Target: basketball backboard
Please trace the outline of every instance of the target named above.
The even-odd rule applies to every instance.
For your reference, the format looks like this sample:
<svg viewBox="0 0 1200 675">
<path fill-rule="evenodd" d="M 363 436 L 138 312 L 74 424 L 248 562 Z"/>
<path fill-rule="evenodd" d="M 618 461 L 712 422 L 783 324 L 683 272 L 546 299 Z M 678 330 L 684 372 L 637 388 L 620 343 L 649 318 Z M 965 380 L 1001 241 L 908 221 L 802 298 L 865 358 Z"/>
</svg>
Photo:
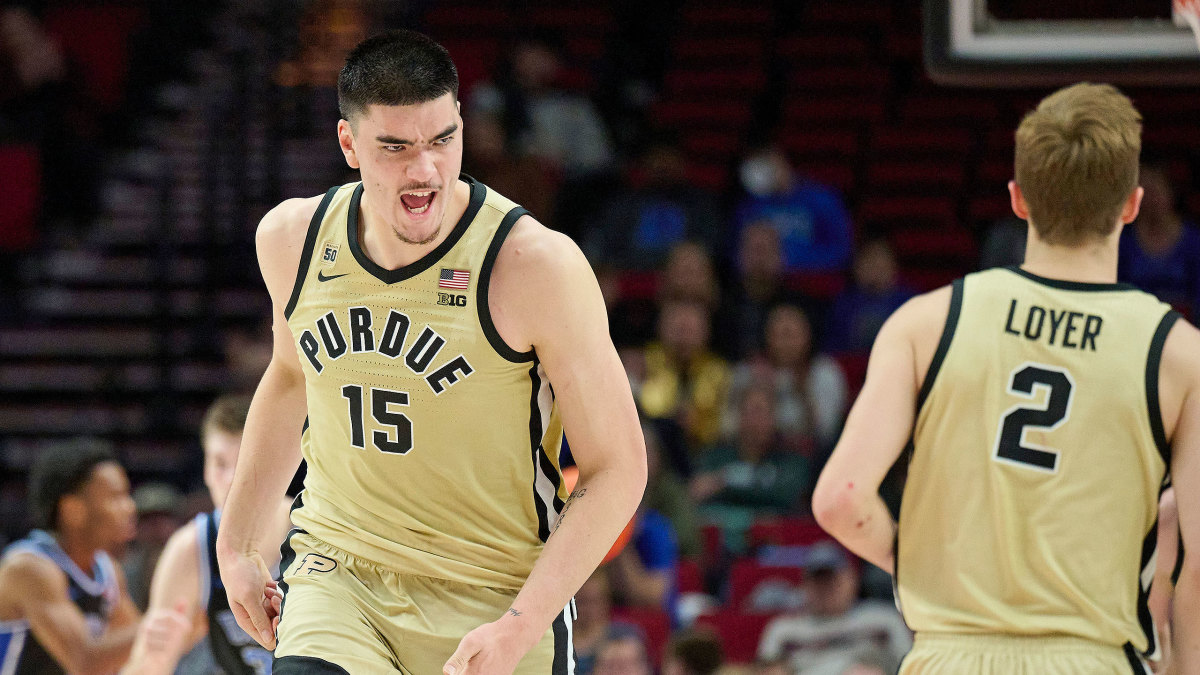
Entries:
<svg viewBox="0 0 1200 675">
<path fill-rule="evenodd" d="M 924 58 L 929 77 L 940 84 L 992 87 L 1053 86 L 1086 79 L 1137 85 L 1183 85 L 1200 83 L 1200 47 L 1188 26 L 1172 20 L 1171 0 L 1160 0 L 1161 8 L 1155 3 L 1073 3 L 1081 8 L 1073 11 L 1068 3 L 1023 2 L 1016 0 L 924 0 Z"/>
</svg>

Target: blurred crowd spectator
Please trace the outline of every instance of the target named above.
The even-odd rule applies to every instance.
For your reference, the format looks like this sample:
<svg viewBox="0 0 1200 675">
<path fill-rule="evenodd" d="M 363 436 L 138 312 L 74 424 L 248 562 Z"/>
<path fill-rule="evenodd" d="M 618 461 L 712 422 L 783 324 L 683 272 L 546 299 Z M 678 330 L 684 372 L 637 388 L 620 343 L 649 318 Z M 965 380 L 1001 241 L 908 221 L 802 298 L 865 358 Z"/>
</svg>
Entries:
<svg viewBox="0 0 1200 675">
<path fill-rule="evenodd" d="M 1194 320 L 1200 310 L 1200 233 L 1193 222 L 1185 220 L 1178 210 L 1175 192 L 1167 174 L 1159 167 L 1143 166 L 1140 173 L 1140 183 L 1145 190 L 1138 218 L 1126 228 L 1122 235 L 1118 275 L 1119 279 L 1133 284 L 1153 294 Z"/>
<path fill-rule="evenodd" d="M 775 146 L 766 146 L 748 154 L 740 166 L 739 175 L 746 195 L 736 209 L 733 224 L 736 232 L 753 223 L 766 223 L 777 231 L 781 244 L 784 269 L 790 272 L 837 272 L 845 269 L 851 256 L 854 231 L 849 214 L 839 193 L 831 187 L 796 173 L 783 150 Z"/>
</svg>

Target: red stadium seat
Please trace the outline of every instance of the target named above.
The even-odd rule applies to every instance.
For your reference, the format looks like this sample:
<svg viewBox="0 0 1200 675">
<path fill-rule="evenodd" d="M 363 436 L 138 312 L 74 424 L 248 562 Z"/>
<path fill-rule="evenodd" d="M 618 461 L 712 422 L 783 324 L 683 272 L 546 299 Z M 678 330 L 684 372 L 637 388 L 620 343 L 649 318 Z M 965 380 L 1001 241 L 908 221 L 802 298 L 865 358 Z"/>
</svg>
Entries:
<svg viewBox="0 0 1200 675">
<path fill-rule="evenodd" d="M 709 523 L 701 526 L 702 554 L 702 564 L 707 567 L 710 566 L 720 558 L 724 549 L 723 534 L 717 525 Z"/>
<path fill-rule="evenodd" d="M 848 391 L 848 400 L 854 401 L 864 384 L 869 358 L 869 353 L 847 353 L 834 354 L 834 357 L 842 371 L 847 383 Z"/>
<path fill-rule="evenodd" d="M 674 127 L 713 128 L 742 128 L 750 121 L 752 113 L 749 101 L 740 100 L 705 101 L 670 100 L 661 102 L 654 107 L 654 115 L 660 123 Z"/>
<path fill-rule="evenodd" d="M 740 153 L 742 143 L 740 130 L 733 129 L 714 130 L 701 130 L 684 134 L 681 139 L 681 143 L 688 156 L 693 159 L 705 159 L 726 161 Z"/>
<path fill-rule="evenodd" d="M 651 299 L 656 297 L 661 279 L 658 272 L 654 271 L 643 272 L 639 271 L 628 270 L 621 272 L 618 280 L 619 296 L 626 299 Z"/>
<path fill-rule="evenodd" d="M 661 662 L 663 651 L 669 638 L 671 627 L 670 617 L 661 609 L 636 608 L 631 607 L 618 607 L 613 609 L 612 616 L 613 620 L 628 623 L 638 626 L 645 636 L 648 652 L 656 668 Z"/>
<path fill-rule="evenodd" d="M 758 588 L 765 583 L 783 583 L 798 588 L 803 575 L 801 568 L 789 566 L 766 566 L 751 558 L 740 558 L 732 564 L 729 574 L 729 597 L 727 605 L 732 608 L 747 613 L 752 609 L 747 606 L 747 602 Z"/>
<path fill-rule="evenodd" d="M 915 128 L 908 126 L 875 128 L 871 144 L 872 151 L 883 155 L 907 158 L 915 156 L 944 155 L 951 155 L 951 159 L 958 161 L 968 152 L 974 140 L 973 134 L 967 129 L 955 128 Z"/>
<path fill-rule="evenodd" d="M 957 121 L 974 125 L 988 123 L 996 119 L 999 114 L 999 108 L 993 99 L 976 99 L 954 96 L 933 94 L 910 97 L 900 105 L 900 118 L 907 123 L 943 123 Z M 1011 137 L 1012 131 L 1006 130 Z"/>
<path fill-rule="evenodd" d="M 128 75 L 130 36 L 141 26 L 143 11 L 136 7 L 110 3 L 99 3 L 95 6 L 66 3 L 48 11 L 45 20 L 46 31 L 56 38 L 67 56 L 79 69 L 89 98 L 106 110 L 116 109 L 124 100 L 126 80 Z"/>
<path fill-rule="evenodd" d="M 673 51 L 675 67 L 679 68 L 716 65 L 721 67 L 762 68 L 766 58 L 766 50 L 762 40 L 739 36 L 705 37 L 681 36 L 674 44 Z"/>
<path fill-rule="evenodd" d="M 867 184 L 869 188 L 888 191 L 900 191 L 933 194 L 941 194 L 958 191 L 965 182 L 965 171 L 961 163 L 934 160 L 916 161 L 890 161 L 879 160 L 868 163 Z"/>
<path fill-rule="evenodd" d="M 786 105 L 784 114 L 785 128 L 810 127 L 815 124 L 837 128 L 845 128 L 852 125 L 882 122 L 886 112 L 882 99 L 869 99 L 861 96 L 809 98 L 793 94 L 790 102 Z"/>
<path fill-rule="evenodd" d="M 888 230 L 904 227 L 931 227 L 937 229 L 948 229 L 955 226 L 957 220 L 955 203 L 952 198 L 923 196 L 911 197 L 896 196 L 871 199 L 863 203 L 857 211 L 858 221 L 863 224 L 870 224 Z"/>
<path fill-rule="evenodd" d="M 747 532 L 747 543 L 752 550 L 764 545 L 807 546 L 817 542 L 832 539 L 811 517 L 797 516 L 793 517 L 761 518 L 755 521 Z"/>
<path fill-rule="evenodd" d="M 726 5 L 707 5 L 698 3 L 684 10 L 683 19 L 684 25 L 693 28 L 712 28 L 723 34 L 735 33 L 739 31 L 758 33 L 766 29 L 773 17 L 770 9 L 763 7 L 744 6 L 732 4 Z"/>
<path fill-rule="evenodd" d="M 679 593 L 700 593 L 704 592 L 703 573 L 698 562 L 690 558 L 684 557 L 680 557 L 677 567 L 677 585 Z"/>
<path fill-rule="evenodd" d="M 726 661 L 732 664 L 741 664 L 752 663 L 755 659 L 760 638 L 766 626 L 774 616 L 769 614 L 745 614 L 731 610 L 724 609 L 714 613 L 701 615 L 696 619 L 696 623 L 711 627 L 721 639 Z"/>
<path fill-rule="evenodd" d="M 902 268 L 900 276 L 908 285 L 920 292 L 926 292 L 947 285 L 955 279 L 963 275 L 968 270 L 945 267 L 918 266 Z"/>
<path fill-rule="evenodd" d="M 788 275 L 786 285 L 790 290 L 797 291 L 808 297 L 820 300 L 831 300 L 845 287 L 846 279 L 842 272 L 817 273 L 793 273 Z"/>
<path fill-rule="evenodd" d="M 844 66 L 838 65 L 813 68 L 802 68 L 794 71 L 791 79 L 793 87 L 803 90 L 825 92 L 865 92 L 877 94 L 886 91 L 890 84 L 890 76 L 887 70 L 874 66 Z"/>
<path fill-rule="evenodd" d="M 802 174 L 818 181 L 834 187 L 848 195 L 854 192 L 856 188 L 856 173 L 853 166 L 847 162 L 836 162 L 832 160 L 816 161 L 802 161 L 795 162 L 795 169 Z"/>
<path fill-rule="evenodd" d="M 695 97 L 717 93 L 724 95 L 746 95 L 760 92 L 766 85 L 766 74 L 761 68 L 740 66 L 715 69 L 675 70 L 667 74 L 665 81 L 667 91 L 671 94 Z"/>
<path fill-rule="evenodd" d="M 722 192 L 728 187 L 730 178 L 729 169 L 725 164 L 710 164 L 695 164 L 688 166 L 686 173 L 687 179 L 695 186 L 715 192 Z"/>
<path fill-rule="evenodd" d="M 813 2 L 808 4 L 806 14 L 809 22 L 821 24 L 835 24 L 852 27 L 858 27 L 871 24 L 882 26 L 890 23 L 892 18 L 891 7 L 890 3 L 851 3 L 832 1 Z"/>
<path fill-rule="evenodd" d="M 41 200 L 41 159 L 37 148 L 32 145 L 0 145 L 0 174 L 5 177 L 0 183 L 0 202 L 5 206 L 0 211 L 0 250 L 20 251 L 32 244 L 36 236 L 36 223 Z"/>
<path fill-rule="evenodd" d="M 784 148 L 790 154 L 803 158 L 824 158 L 829 156 L 846 157 L 854 157 L 858 152 L 860 145 L 858 132 L 853 130 L 836 129 L 832 130 L 820 129 L 792 129 L 784 132 L 781 141 Z"/>
<path fill-rule="evenodd" d="M 870 49 L 866 40 L 853 34 L 833 34 L 822 32 L 790 36 L 781 40 L 778 49 L 780 55 L 789 63 L 824 64 L 838 64 L 843 65 L 866 62 L 870 56 Z"/>
<path fill-rule="evenodd" d="M 936 229 L 932 228 L 912 227 L 914 228 L 893 231 L 890 238 L 893 249 L 900 260 L 923 259 L 954 259 L 962 261 L 973 261 L 977 254 L 977 246 L 973 236 L 966 229 L 961 227 Z"/>
</svg>

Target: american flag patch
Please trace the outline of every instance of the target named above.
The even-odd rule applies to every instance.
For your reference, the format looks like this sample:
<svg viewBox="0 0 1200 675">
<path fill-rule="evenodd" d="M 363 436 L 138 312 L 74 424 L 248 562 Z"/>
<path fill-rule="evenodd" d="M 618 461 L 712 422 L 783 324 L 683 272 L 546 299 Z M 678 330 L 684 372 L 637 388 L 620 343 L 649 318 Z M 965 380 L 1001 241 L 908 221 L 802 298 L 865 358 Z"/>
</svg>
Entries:
<svg viewBox="0 0 1200 675">
<path fill-rule="evenodd" d="M 438 285 L 439 288 L 464 290 L 467 289 L 470 277 L 470 272 L 466 270 L 454 270 L 446 268 L 442 268 L 440 274 Z"/>
</svg>

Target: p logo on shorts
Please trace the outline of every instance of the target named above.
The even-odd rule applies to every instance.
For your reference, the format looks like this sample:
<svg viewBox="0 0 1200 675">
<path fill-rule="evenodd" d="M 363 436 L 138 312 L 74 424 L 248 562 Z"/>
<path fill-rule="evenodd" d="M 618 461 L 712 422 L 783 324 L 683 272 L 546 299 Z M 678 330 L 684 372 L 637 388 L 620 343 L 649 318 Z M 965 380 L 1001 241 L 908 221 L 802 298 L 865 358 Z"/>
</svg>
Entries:
<svg viewBox="0 0 1200 675">
<path fill-rule="evenodd" d="M 304 575 L 309 575 L 313 573 L 327 573 L 333 571 L 337 565 L 336 561 L 330 558 L 314 553 L 308 553 L 302 560 L 300 565 L 296 570 L 294 574 L 297 576 Z"/>
</svg>

